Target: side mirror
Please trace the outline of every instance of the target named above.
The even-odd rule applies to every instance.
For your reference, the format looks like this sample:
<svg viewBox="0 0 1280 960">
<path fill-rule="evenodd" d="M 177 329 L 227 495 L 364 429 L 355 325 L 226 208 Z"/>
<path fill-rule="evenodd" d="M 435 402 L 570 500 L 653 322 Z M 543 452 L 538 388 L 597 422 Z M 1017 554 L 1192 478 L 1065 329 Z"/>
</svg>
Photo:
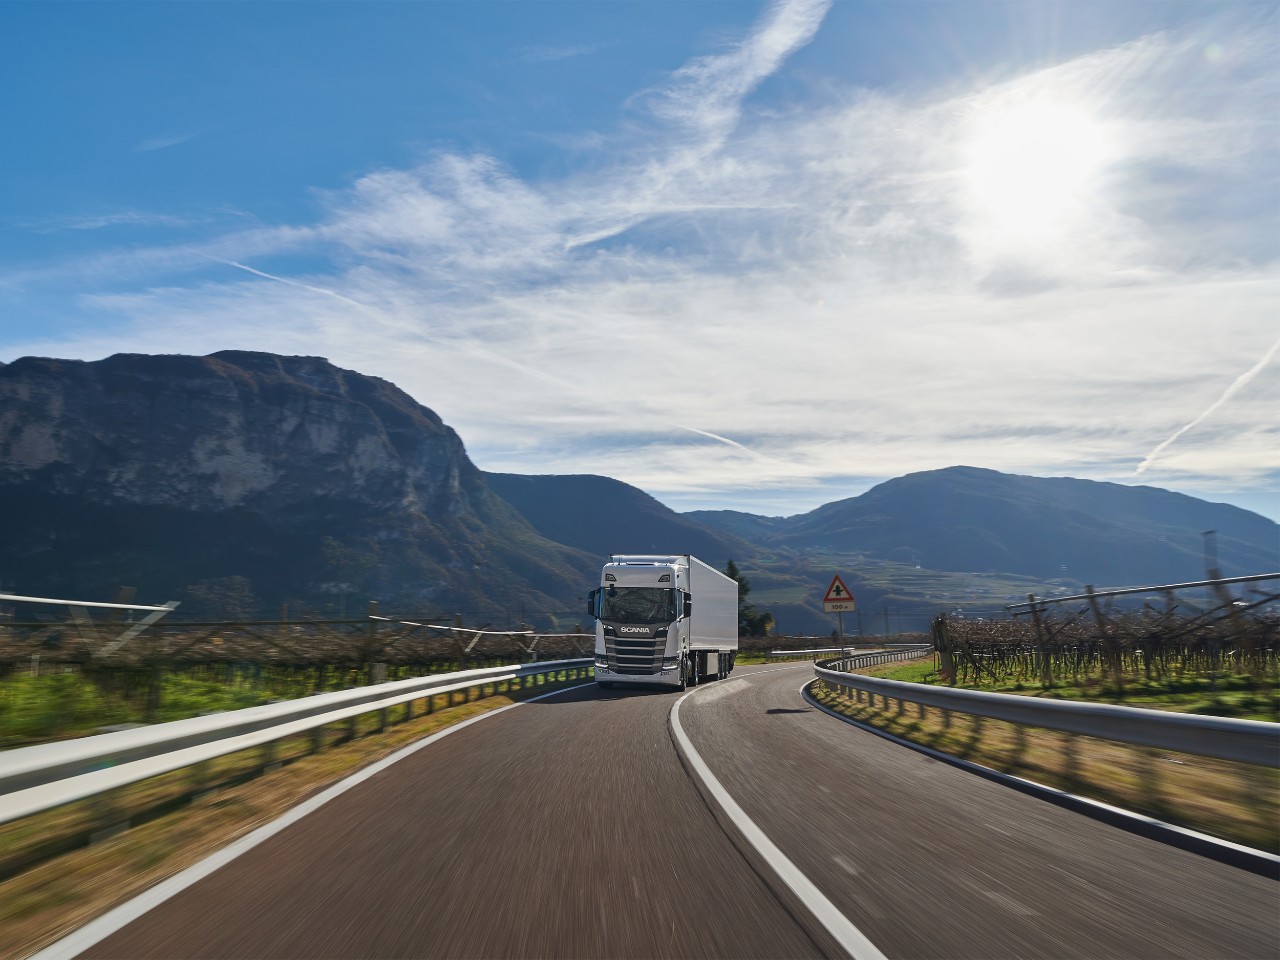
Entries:
<svg viewBox="0 0 1280 960">
<path fill-rule="evenodd" d="M 593 618 L 596 618 L 596 603 L 599 591 L 597 590 L 592 590 L 588 595 L 586 607 L 586 611 L 587 615 Z"/>
<path fill-rule="evenodd" d="M 692 599 L 687 594 L 684 599 L 683 615 L 686 617 L 690 616 L 692 611 Z"/>
</svg>

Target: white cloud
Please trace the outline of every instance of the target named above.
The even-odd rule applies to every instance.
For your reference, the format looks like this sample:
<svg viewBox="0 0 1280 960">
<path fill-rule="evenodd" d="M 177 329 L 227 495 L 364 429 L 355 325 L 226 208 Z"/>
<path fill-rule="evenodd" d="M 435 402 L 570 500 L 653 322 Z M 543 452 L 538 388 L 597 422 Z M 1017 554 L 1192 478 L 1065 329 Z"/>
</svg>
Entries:
<svg viewBox="0 0 1280 960">
<path fill-rule="evenodd" d="M 91 280 L 127 270 L 151 280 L 218 259 L 260 274 L 87 296 L 87 309 L 128 319 L 131 334 L 22 344 L 19 351 L 94 356 L 121 350 L 198 353 L 233 347 L 318 355 L 397 383 L 457 427 L 480 466 L 498 471 L 607 473 L 669 497 L 784 496 L 843 477 L 869 478 L 962 463 L 1020 472 L 1124 479 L 1160 442 L 1216 404 L 1146 469 L 1143 480 L 1189 490 L 1274 489 L 1280 472 L 1275 413 L 1280 386 L 1275 364 L 1262 364 L 1221 403 L 1222 391 L 1274 344 L 1280 288 L 1274 227 L 1280 195 L 1270 131 L 1277 88 L 1275 29 L 1214 29 L 1151 37 L 1009 80 L 899 98 L 858 90 L 839 102 L 752 114 L 749 95 L 819 28 L 826 3 L 777 3 L 739 44 L 692 62 L 633 102 L 645 111 L 606 142 L 590 171 L 543 182 L 523 179 L 488 156 L 443 153 L 415 169 L 378 171 L 323 197 L 318 223 L 234 234 L 191 247 L 109 252 L 73 268 Z M 999 184 L 975 167 L 974 137 L 994 129 L 1034 160 L 1045 144 L 1020 142 L 1031 117 L 1068 117 L 1091 150 L 1053 176 L 1032 170 L 1010 193 L 1062 190 L 1037 221 L 1000 207 Z M 273 265 L 273 254 L 304 251 L 328 264 L 305 273 Z M 1231 57 L 1206 57 L 1208 35 Z"/>
</svg>

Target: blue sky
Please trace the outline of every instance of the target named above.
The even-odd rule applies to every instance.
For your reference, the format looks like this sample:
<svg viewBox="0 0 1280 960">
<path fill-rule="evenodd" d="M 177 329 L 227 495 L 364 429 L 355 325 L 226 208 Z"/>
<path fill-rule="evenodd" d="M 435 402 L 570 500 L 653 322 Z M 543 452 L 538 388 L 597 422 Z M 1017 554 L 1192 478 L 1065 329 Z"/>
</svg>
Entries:
<svg viewBox="0 0 1280 960">
<path fill-rule="evenodd" d="M 396 382 L 456 427 L 480 467 L 514 472 L 605 473 L 638 485 L 679 509 L 722 506 L 780 515 L 860 492 L 881 478 L 953 464 L 1162 486 L 1280 516 L 1280 358 L 1277 9 L 1275 3 L 786 3 L 0 3 L 0 362 L 31 354 L 94 359 L 117 352 L 204 353 L 230 348 L 313 354 Z"/>
</svg>

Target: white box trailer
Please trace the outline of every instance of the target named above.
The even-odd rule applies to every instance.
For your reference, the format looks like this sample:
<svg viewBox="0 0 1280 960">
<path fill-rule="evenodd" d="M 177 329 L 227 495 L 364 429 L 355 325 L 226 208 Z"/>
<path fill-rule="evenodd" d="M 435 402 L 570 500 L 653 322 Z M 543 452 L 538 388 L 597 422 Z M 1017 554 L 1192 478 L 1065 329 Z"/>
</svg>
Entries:
<svg viewBox="0 0 1280 960">
<path fill-rule="evenodd" d="M 596 619 L 595 672 L 598 685 L 608 688 L 616 684 L 665 684 L 678 689 L 707 680 L 724 678 L 732 671 L 738 647 L 738 583 L 711 566 L 689 555 L 612 555 L 601 571 L 600 585 L 590 595 L 587 613 Z"/>
</svg>

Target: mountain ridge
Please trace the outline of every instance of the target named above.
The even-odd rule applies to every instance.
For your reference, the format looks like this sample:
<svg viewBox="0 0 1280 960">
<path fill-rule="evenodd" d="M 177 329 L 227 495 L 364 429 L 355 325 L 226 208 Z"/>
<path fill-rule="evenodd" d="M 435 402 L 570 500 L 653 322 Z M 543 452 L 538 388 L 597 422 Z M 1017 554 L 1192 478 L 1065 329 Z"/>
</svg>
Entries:
<svg viewBox="0 0 1280 960">
<path fill-rule="evenodd" d="M 313 609 L 343 609 L 349 597 L 463 612 L 470 621 L 526 619 L 570 627 L 581 619 L 579 603 L 608 553 L 692 553 L 720 567 L 732 557 L 756 587 L 751 599 L 779 613 L 786 629 L 825 630 L 815 597 L 838 568 L 867 604 L 907 607 L 922 616 L 981 587 L 994 603 L 1054 583 L 1111 585 L 1201 579 L 1204 569 L 1204 530 L 1216 529 L 1219 564 L 1226 574 L 1280 569 L 1280 526 L 1250 511 L 1162 490 L 1070 478 L 1038 478 L 964 466 L 912 473 L 792 517 L 766 517 L 732 510 L 677 513 L 640 489 L 605 476 L 486 474 L 469 461 L 462 440 L 439 416 L 390 382 L 338 367 L 321 358 L 225 350 L 205 357 L 121 354 L 97 361 L 22 358 L 0 366 L 0 521 L 8 535 L 0 544 L 0 578 L 32 595 L 103 596 L 122 583 L 139 581 L 149 594 L 193 598 L 219 596 L 270 608 L 283 601 Z"/>
<path fill-rule="evenodd" d="M 828 503 L 805 513 L 779 519 L 722 511 L 696 511 L 685 515 L 705 524 L 736 531 L 752 528 L 769 544 L 803 550 L 827 549 L 953 571 L 1013 572 L 1040 577 L 1069 575 L 1084 583 L 1147 578 L 1151 583 L 1203 576 L 1204 530 L 1216 530 L 1221 569 L 1240 574 L 1280 568 L 1280 525 L 1241 507 L 1214 503 L 1152 486 L 1132 486 L 1067 477 L 1040 478 L 962 465 L 908 474 L 879 483 L 861 495 Z"/>
</svg>

